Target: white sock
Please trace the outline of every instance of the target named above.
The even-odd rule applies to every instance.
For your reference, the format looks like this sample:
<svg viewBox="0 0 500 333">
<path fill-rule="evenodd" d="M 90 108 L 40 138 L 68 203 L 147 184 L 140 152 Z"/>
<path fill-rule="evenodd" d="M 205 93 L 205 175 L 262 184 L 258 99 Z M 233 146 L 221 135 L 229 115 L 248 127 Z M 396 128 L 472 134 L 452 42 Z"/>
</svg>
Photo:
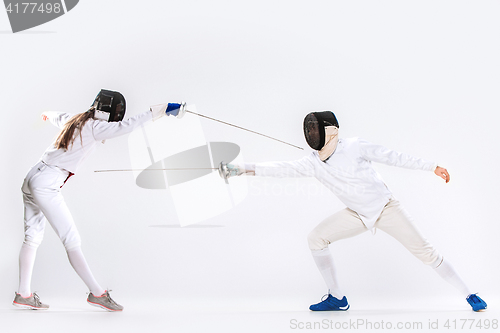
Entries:
<svg viewBox="0 0 500 333">
<path fill-rule="evenodd" d="M 446 260 L 444 258 L 442 262 L 435 270 L 442 278 L 459 290 L 460 293 L 466 297 L 472 293 L 471 291 L 460 277 L 451 264 Z"/>
<path fill-rule="evenodd" d="M 82 251 L 80 247 L 70 249 L 66 251 L 70 262 L 72 266 L 76 272 L 88 287 L 90 291 L 94 296 L 98 296 L 102 295 L 105 291 L 97 282 L 94 277 L 86 261 Z"/>
<path fill-rule="evenodd" d="M 37 248 L 23 243 L 20 253 L 19 258 L 19 287 L 18 292 L 22 297 L 26 298 L 31 296 L 31 280 L 33 269 L 34 264 L 36 256 Z"/>
<path fill-rule="evenodd" d="M 337 279 L 335 267 L 332 256 L 328 248 L 320 250 L 311 250 L 315 262 L 319 270 L 322 275 L 327 286 L 330 294 L 338 299 L 343 299 L 344 295 L 340 289 Z"/>
</svg>

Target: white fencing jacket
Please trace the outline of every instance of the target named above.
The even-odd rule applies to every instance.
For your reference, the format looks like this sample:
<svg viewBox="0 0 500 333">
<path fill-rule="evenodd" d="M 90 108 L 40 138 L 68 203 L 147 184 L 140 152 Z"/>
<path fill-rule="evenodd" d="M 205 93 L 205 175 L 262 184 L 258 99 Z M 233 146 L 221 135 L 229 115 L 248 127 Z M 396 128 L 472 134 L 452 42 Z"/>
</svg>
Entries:
<svg viewBox="0 0 500 333">
<path fill-rule="evenodd" d="M 152 111 L 147 111 L 123 121 L 115 122 L 108 122 L 103 120 L 89 119 L 85 124 L 81 131 L 81 139 L 78 132 L 75 130 L 75 140 L 68 150 L 62 149 L 57 149 L 54 144 L 48 147 L 40 159 L 46 164 L 57 167 L 75 174 L 81 164 L 95 149 L 97 144 L 105 140 L 127 134 L 131 132 L 146 122 L 152 119 Z M 54 125 L 62 129 L 66 123 L 73 115 L 67 113 L 53 112 L 45 112 L 45 114 Z"/>
<path fill-rule="evenodd" d="M 317 150 L 301 159 L 295 161 L 262 163 L 256 164 L 255 173 L 258 176 L 287 177 L 315 177 L 328 188 L 349 208 L 356 212 L 368 229 L 372 229 L 381 212 L 392 196 L 392 194 L 372 165 L 372 161 L 405 168 L 432 171 L 437 167 L 436 163 L 413 157 L 407 154 L 390 150 L 380 145 L 376 145 L 360 138 L 352 138 L 348 139 L 340 139 L 336 150 L 325 162 L 321 162 Z"/>
</svg>

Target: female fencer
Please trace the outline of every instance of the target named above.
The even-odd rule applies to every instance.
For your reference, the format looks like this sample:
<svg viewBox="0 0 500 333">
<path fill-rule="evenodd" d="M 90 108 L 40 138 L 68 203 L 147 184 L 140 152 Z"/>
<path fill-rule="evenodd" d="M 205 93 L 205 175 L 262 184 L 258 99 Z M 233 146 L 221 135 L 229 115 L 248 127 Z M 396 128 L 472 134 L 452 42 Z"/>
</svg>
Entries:
<svg viewBox="0 0 500 333">
<path fill-rule="evenodd" d="M 44 121 L 48 120 L 62 130 L 56 140 L 46 150 L 39 161 L 29 171 L 22 186 L 24 206 L 24 238 L 19 257 L 19 288 L 15 295 L 14 305 L 23 308 L 39 310 L 49 309 L 48 305 L 41 302 L 39 296 L 31 291 L 31 278 L 37 250 L 43 238 L 46 221 L 50 224 L 63 244 L 72 267 L 90 290 L 87 300 L 89 304 L 111 311 L 122 311 L 123 307 L 115 302 L 110 296 L 108 291 L 101 287 L 95 279 L 81 250 L 81 239 L 72 216 L 61 193 L 61 189 L 67 180 L 77 172 L 79 167 L 102 141 L 127 134 L 148 121 L 158 119 L 166 114 L 179 117 L 183 115 L 185 103 L 171 103 L 153 106 L 147 111 L 123 121 L 126 105 L 124 96 L 116 91 L 101 90 L 88 111 L 74 115 L 57 112 L 44 112 L 41 117 Z"/>
</svg>

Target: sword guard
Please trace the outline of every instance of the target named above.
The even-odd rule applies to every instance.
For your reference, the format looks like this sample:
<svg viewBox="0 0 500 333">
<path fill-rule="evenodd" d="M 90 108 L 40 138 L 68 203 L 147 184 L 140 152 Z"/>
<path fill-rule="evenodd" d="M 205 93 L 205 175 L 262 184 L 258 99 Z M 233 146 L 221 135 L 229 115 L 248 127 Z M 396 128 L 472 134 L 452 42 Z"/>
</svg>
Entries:
<svg viewBox="0 0 500 333">
<path fill-rule="evenodd" d="M 175 117 L 179 119 L 181 118 L 185 115 L 187 110 L 186 109 L 186 102 L 181 102 L 181 104 L 178 115 Z"/>
<path fill-rule="evenodd" d="M 226 184 L 229 184 L 228 180 L 229 172 L 228 167 L 227 169 L 227 164 L 226 164 L 223 162 L 222 161 L 219 165 L 218 170 L 220 177 L 223 178 Z"/>
</svg>

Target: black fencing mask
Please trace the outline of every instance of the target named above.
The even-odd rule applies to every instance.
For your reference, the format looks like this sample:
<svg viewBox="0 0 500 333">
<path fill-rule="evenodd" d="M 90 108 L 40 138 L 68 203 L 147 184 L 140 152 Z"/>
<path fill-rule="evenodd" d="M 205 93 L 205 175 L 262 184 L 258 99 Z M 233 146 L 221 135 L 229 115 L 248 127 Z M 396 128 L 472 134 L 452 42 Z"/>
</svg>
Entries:
<svg viewBox="0 0 500 333">
<path fill-rule="evenodd" d="M 307 142 L 310 147 L 315 150 L 321 150 L 325 145 L 325 127 L 332 126 L 339 127 L 338 122 L 333 112 L 329 111 L 323 111 L 321 112 L 311 112 L 305 117 L 303 126 L 304 130 L 304 134 Z"/>
<path fill-rule="evenodd" d="M 111 122 L 115 122 L 123 120 L 125 114 L 126 104 L 124 96 L 118 92 L 101 89 L 101 90 L 94 100 L 93 106 L 95 109 L 95 118 Z"/>
</svg>

